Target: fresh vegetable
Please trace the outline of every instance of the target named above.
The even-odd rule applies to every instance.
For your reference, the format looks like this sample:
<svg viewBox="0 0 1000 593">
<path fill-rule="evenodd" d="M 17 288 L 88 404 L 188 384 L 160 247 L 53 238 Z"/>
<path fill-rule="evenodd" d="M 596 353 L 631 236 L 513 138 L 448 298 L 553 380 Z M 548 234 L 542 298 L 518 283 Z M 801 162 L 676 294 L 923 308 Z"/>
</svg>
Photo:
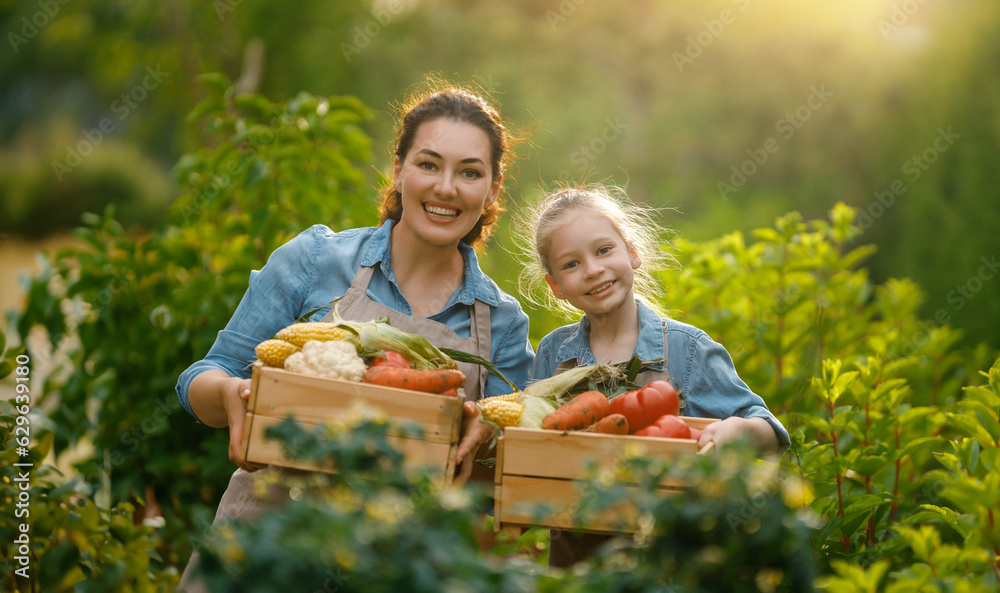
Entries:
<svg viewBox="0 0 1000 593">
<path fill-rule="evenodd" d="M 478 403 L 483 415 L 484 419 L 494 424 L 500 429 L 506 428 L 508 426 L 518 426 L 524 409 L 523 405 L 517 402 L 517 393 L 511 393 L 498 396 L 489 397 L 481 400 Z"/>
<path fill-rule="evenodd" d="M 456 389 L 464 385 L 465 376 L 462 371 L 455 369 L 409 369 L 386 366 L 373 366 L 363 373 L 364 382 L 378 385 L 438 394 L 450 389 Z"/>
<path fill-rule="evenodd" d="M 700 439 L 702 432 L 701 430 L 694 427 L 690 427 L 690 438 L 696 440 L 696 441 Z"/>
<path fill-rule="evenodd" d="M 691 438 L 691 431 L 689 426 L 676 415 L 666 414 L 647 427 L 643 428 L 635 433 L 636 436 L 647 436 L 663 438 L 670 438 L 687 439 Z"/>
<path fill-rule="evenodd" d="M 292 324 L 280 330 L 274 337 L 301 348 L 309 341 L 317 341 L 322 342 L 345 339 L 353 336 L 352 332 L 341 324 L 326 322 L 304 322 Z"/>
<path fill-rule="evenodd" d="M 482 422 L 493 425 L 498 429 L 502 429 L 508 426 L 516 426 L 528 428 L 541 428 L 543 419 L 549 414 L 556 410 L 556 406 L 549 399 L 521 392 L 515 392 L 483 399 L 477 402 L 483 413 Z M 507 414 L 509 410 L 512 413 L 498 418 L 498 415 Z M 516 409 L 516 417 L 512 414 Z"/>
<path fill-rule="evenodd" d="M 289 371 L 349 381 L 361 381 L 365 375 L 366 367 L 363 359 L 358 356 L 354 344 L 348 341 L 333 340 L 324 342 L 312 340 L 304 344 L 301 351 L 293 353 L 285 360 L 284 368 Z"/>
<path fill-rule="evenodd" d="M 622 414 L 609 414 L 586 429 L 586 431 L 605 434 L 620 435 L 626 435 L 630 432 L 627 420 Z"/>
<path fill-rule="evenodd" d="M 676 417 L 679 413 L 679 398 L 676 391 L 671 384 L 665 381 L 654 381 L 639 389 L 627 392 L 611 400 L 609 412 L 623 414 L 628 421 L 630 430 L 634 433 L 652 424 L 661 417 L 668 414 Z"/>
<path fill-rule="evenodd" d="M 386 366 L 400 368 L 411 368 L 405 357 L 399 353 L 391 350 L 389 351 L 384 351 L 384 357 L 374 356 L 370 366 Z"/>
<path fill-rule="evenodd" d="M 292 354 L 301 350 L 301 348 L 283 340 L 275 339 L 270 339 L 262 342 L 255 347 L 255 355 L 264 365 L 277 368 L 284 368 L 285 360 Z"/>
<path fill-rule="evenodd" d="M 572 398 L 572 394 L 579 394 L 585 391 L 595 390 L 594 386 L 599 384 L 608 389 L 613 389 L 616 385 L 626 382 L 625 372 L 617 366 L 600 363 L 595 364 L 574 367 L 556 375 L 536 381 L 528 385 L 524 391 L 529 394 L 552 399 L 558 404 L 563 404 Z"/>
<path fill-rule="evenodd" d="M 382 321 L 375 321 L 360 324 L 358 338 L 363 348 L 373 351 L 394 351 L 402 355 L 413 369 L 450 369 L 457 370 L 457 363 L 427 341 L 424 337 L 398 329 Z"/>
<path fill-rule="evenodd" d="M 610 405 L 606 395 L 598 391 L 587 391 L 577 396 L 544 418 L 542 424 L 542 428 L 556 430 L 578 430 L 588 427 L 609 414 Z"/>
</svg>

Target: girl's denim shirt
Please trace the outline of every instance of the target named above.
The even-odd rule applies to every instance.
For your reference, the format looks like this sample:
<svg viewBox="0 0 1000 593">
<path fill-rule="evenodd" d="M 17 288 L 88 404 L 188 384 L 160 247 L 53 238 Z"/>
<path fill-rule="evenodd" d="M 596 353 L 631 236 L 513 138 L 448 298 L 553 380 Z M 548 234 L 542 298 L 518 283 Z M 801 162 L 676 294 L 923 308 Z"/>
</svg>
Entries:
<svg viewBox="0 0 1000 593">
<path fill-rule="evenodd" d="M 668 345 L 669 373 L 676 389 L 682 393 L 686 406 L 681 413 L 686 416 L 717 418 L 722 419 L 733 416 L 748 418 L 759 417 L 764 419 L 773 427 L 778 438 L 781 453 L 789 446 L 789 434 L 779 420 L 770 412 L 762 398 L 754 393 L 738 375 L 728 351 L 720 344 L 711 339 L 704 331 L 688 324 L 661 317 L 640 300 L 636 300 L 639 307 L 639 335 L 633 355 L 645 361 L 663 360 L 665 339 Z M 541 340 L 531 370 L 531 379 L 535 380 L 552 376 L 561 362 L 575 359 L 578 366 L 594 364 L 596 360 L 589 346 L 589 321 L 585 315 L 580 322 L 556 329 Z M 647 365 L 653 369 L 663 371 L 663 362 Z"/>
</svg>

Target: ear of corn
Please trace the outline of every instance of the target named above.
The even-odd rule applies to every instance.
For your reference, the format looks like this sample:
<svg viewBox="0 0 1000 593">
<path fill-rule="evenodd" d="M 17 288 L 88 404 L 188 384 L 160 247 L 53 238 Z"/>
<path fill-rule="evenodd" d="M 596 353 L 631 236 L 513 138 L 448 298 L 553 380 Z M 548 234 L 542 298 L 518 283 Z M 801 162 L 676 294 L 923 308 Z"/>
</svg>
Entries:
<svg viewBox="0 0 1000 593">
<path fill-rule="evenodd" d="M 372 351 L 385 350 L 391 350 L 400 353 L 414 369 L 457 369 L 457 363 L 442 352 L 422 336 L 403 331 L 384 322 L 377 321 L 360 324 L 359 340 L 364 348 Z"/>
<path fill-rule="evenodd" d="M 508 426 L 517 426 L 520 420 L 523 409 L 523 405 L 516 401 L 518 397 L 516 393 L 512 393 L 483 399 L 479 402 L 484 418 L 498 427 L 502 429 Z"/>
<path fill-rule="evenodd" d="M 307 342 L 313 340 L 323 342 L 348 338 L 354 335 L 348 330 L 335 323 L 325 322 L 303 322 L 290 325 L 282 329 L 275 335 L 275 339 L 282 340 L 300 348 Z"/>
<path fill-rule="evenodd" d="M 287 358 L 292 354 L 299 351 L 300 347 L 281 339 L 271 339 L 260 343 L 256 346 L 255 351 L 257 358 L 267 366 L 279 368 L 284 368 L 284 364 Z"/>
</svg>

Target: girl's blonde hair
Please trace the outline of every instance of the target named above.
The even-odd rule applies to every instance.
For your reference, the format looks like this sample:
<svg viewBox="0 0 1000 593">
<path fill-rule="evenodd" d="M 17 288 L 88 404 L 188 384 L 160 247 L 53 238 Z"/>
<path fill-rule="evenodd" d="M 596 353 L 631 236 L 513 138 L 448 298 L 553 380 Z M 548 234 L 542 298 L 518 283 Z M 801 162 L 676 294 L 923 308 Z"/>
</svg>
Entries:
<svg viewBox="0 0 1000 593">
<path fill-rule="evenodd" d="M 578 315 L 579 311 L 567 302 L 556 298 L 548 288 L 545 278 L 552 272 L 549 258 L 552 236 L 562 225 L 565 214 L 577 210 L 586 210 L 606 218 L 624 241 L 629 250 L 638 256 L 642 262 L 634 275 L 633 294 L 663 316 L 657 297 L 665 288 L 654 278 L 655 271 L 676 264 L 676 260 L 661 247 L 668 229 L 661 228 L 656 221 L 657 209 L 633 203 L 622 188 L 597 184 L 583 186 L 562 188 L 545 195 L 532 207 L 528 207 L 517 222 L 522 251 L 526 264 L 519 274 L 518 283 L 521 297 L 537 306 L 561 312 L 568 317 Z"/>
</svg>

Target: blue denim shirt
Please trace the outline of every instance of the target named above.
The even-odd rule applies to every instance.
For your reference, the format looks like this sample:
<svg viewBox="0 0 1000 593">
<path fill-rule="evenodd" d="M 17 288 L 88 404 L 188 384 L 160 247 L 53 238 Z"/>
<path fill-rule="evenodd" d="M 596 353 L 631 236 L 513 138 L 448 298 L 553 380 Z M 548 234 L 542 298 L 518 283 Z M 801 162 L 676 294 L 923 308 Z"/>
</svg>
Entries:
<svg viewBox="0 0 1000 593">
<path fill-rule="evenodd" d="M 677 390 L 681 391 L 686 403 L 683 416 L 722 418 L 737 416 L 745 418 L 760 417 L 771 423 L 778 438 L 781 453 L 789 446 L 789 434 L 781 423 L 768 409 L 762 398 L 754 393 L 738 375 L 730 356 L 724 347 L 710 338 L 704 331 L 690 325 L 670 319 L 664 319 L 638 299 L 639 334 L 633 355 L 647 361 L 664 358 L 664 334 L 668 342 L 669 374 Z M 553 376 L 560 362 L 575 359 L 578 366 L 594 364 L 596 359 L 589 345 L 589 320 L 585 315 L 580 322 L 556 329 L 541 340 L 531 370 L 531 379 L 535 380 Z M 663 362 L 650 364 L 647 368 L 663 371 Z"/>
<path fill-rule="evenodd" d="M 318 322 L 330 309 L 329 303 L 346 292 L 360 266 L 376 266 L 367 290 L 368 298 L 411 316 L 412 310 L 400 291 L 391 263 L 390 234 L 395 222 L 389 221 L 378 227 L 366 227 L 335 232 L 323 225 L 314 225 L 273 252 L 261 270 L 251 271 L 248 288 L 234 314 L 203 360 L 194 363 L 180 375 L 176 388 L 180 400 L 187 411 L 194 415 L 188 400 L 188 391 L 193 378 L 206 370 L 219 369 L 234 377 L 250 378 L 255 346 L 312 309 L 322 308 L 308 319 Z M 428 318 L 447 326 L 462 337 L 470 337 L 470 307 L 477 299 L 490 306 L 491 361 L 520 388 L 526 384 L 533 353 L 528 337 L 528 319 L 517 300 L 502 291 L 480 268 L 474 250 L 465 244 L 459 244 L 465 263 L 465 279 L 440 312 Z M 490 374 L 485 385 L 485 396 L 507 393 L 511 388 Z"/>
</svg>

